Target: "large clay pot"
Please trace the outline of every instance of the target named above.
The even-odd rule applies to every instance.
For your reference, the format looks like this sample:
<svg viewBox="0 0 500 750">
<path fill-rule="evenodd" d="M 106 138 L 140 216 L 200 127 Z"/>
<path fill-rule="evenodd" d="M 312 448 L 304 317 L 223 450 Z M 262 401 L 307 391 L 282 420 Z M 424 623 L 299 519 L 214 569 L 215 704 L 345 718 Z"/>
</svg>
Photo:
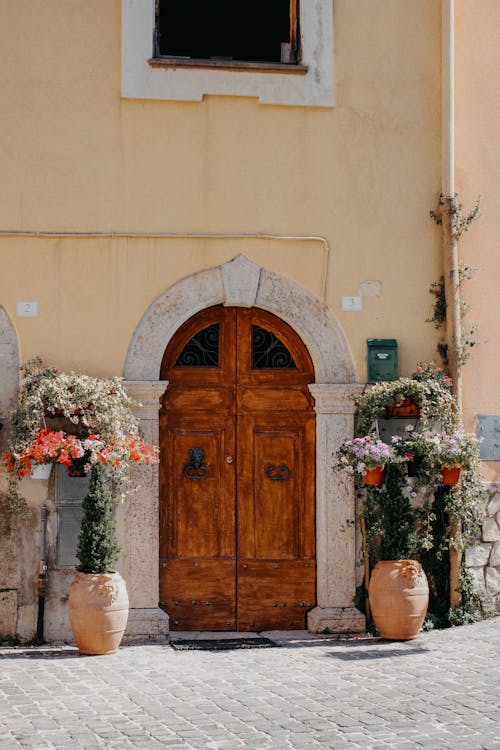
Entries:
<svg viewBox="0 0 500 750">
<path fill-rule="evenodd" d="M 125 582 L 118 573 L 95 574 L 77 573 L 70 587 L 68 603 L 69 618 L 74 637 L 81 654 L 100 655 L 115 653 L 120 643 L 127 623 L 129 603 Z"/>
<path fill-rule="evenodd" d="M 379 561 L 372 572 L 369 587 L 369 599 L 371 611 L 378 630 L 382 638 L 394 640 L 409 640 L 417 637 L 424 620 L 427 611 L 429 592 L 426 576 L 419 562 L 412 560 Z"/>
</svg>

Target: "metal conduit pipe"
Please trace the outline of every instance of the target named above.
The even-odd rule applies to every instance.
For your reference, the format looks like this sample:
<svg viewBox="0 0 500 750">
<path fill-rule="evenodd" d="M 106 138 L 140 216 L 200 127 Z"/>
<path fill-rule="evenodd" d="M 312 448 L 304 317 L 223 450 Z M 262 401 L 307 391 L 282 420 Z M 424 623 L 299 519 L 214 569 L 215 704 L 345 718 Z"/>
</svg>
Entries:
<svg viewBox="0 0 500 750">
<path fill-rule="evenodd" d="M 112 231 L 95 232 L 79 231 L 54 231 L 32 230 L 0 230 L 0 237 L 56 238 L 93 239 L 105 238 L 116 239 L 132 239 L 136 238 L 145 239 L 245 239 L 295 241 L 307 241 L 322 242 L 324 251 L 323 264 L 323 276 L 321 288 L 321 299 L 326 302 L 326 297 L 331 250 L 327 237 L 319 235 L 294 235 L 270 233 L 248 233 L 244 232 L 238 233 L 204 233 L 182 232 L 134 232 Z"/>
<path fill-rule="evenodd" d="M 442 207 L 443 255 L 445 295 L 447 308 L 446 315 L 446 327 L 450 375 L 453 380 L 453 387 L 459 411 L 462 410 L 461 322 L 459 275 L 458 243 L 453 221 L 457 211 L 457 203 L 454 180 L 454 72 L 454 0 L 442 0 L 442 193 L 441 197 Z"/>
<path fill-rule="evenodd" d="M 454 53 L 454 0 L 442 0 L 442 194 L 441 198 L 442 206 L 443 256 L 446 309 L 446 326 L 449 368 L 453 383 L 453 390 L 460 414 L 462 410 L 461 319 L 459 273 L 458 242 L 454 226 L 454 219 L 457 209 L 454 180 Z M 449 549 L 450 605 L 452 609 L 460 605 L 462 597 L 459 588 L 463 546 L 461 522 L 450 512 L 449 517 L 451 543 Z"/>
</svg>

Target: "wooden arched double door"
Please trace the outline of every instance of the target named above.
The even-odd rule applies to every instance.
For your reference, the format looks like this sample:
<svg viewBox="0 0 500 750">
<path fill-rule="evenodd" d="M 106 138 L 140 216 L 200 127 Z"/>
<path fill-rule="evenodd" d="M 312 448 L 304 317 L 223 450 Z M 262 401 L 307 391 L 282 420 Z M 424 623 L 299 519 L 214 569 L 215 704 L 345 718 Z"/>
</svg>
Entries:
<svg viewBox="0 0 500 750">
<path fill-rule="evenodd" d="M 161 467 L 160 472 L 160 605 L 168 612 L 172 630 L 233 630 L 304 629 L 307 611 L 315 605 L 315 424 L 312 398 L 306 385 L 314 381 L 312 361 L 301 340 L 289 326 L 275 316 L 259 309 L 217 307 L 206 309 L 186 322 L 171 341 L 163 358 L 161 378 L 169 381 L 160 416 Z"/>
</svg>

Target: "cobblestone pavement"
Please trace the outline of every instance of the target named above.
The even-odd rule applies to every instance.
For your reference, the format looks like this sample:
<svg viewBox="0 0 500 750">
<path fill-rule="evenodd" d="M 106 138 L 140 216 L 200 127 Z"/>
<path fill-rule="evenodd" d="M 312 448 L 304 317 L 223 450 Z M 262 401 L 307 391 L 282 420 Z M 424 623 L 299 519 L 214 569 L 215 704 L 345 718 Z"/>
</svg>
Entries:
<svg viewBox="0 0 500 750">
<path fill-rule="evenodd" d="M 112 656 L 82 657 L 71 649 L 0 649 L 0 750 L 55 748 L 70 750 L 108 748 L 150 748 L 226 750 L 269 748 L 276 750 L 326 748 L 467 749 L 500 750 L 500 619 L 449 630 L 428 633 L 411 642 L 387 642 L 360 637 L 351 639 L 295 634 L 286 641 L 274 634 L 283 645 L 279 648 L 214 652 L 176 651 L 168 645 L 125 646 Z"/>
</svg>

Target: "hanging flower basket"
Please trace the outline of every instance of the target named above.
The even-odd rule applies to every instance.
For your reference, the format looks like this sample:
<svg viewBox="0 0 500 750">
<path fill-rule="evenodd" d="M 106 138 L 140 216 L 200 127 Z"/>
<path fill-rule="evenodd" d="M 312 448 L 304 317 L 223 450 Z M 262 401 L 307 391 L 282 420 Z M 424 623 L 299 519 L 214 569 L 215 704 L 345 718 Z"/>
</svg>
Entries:
<svg viewBox="0 0 500 750">
<path fill-rule="evenodd" d="M 448 467 L 444 466 L 440 468 L 441 480 L 441 484 L 445 486 L 453 486 L 457 484 L 459 480 L 461 471 L 461 466 L 453 467 Z"/>
<path fill-rule="evenodd" d="M 363 479 L 365 485 L 379 485 L 383 484 L 385 477 L 385 468 L 381 466 L 377 466 L 373 468 L 367 468 L 365 473 Z"/>
<path fill-rule="evenodd" d="M 12 498 L 19 498 L 17 483 L 37 465 L 57 463 L 68 467 L 71 476 L 86 476 L 97 462 L 103 464 L 113 477 L 115 489 L 127 480 L 131 463 L 158 463 L 158 449 L 142 440 L 139 434 L 139 422 L 132 410 L 134 403 L 128 396 L 121 378 L 102 379 L 75 372 L 64 372 L 57 368 L 44 366 L 38 357 L 20 368 L 24 377 L 19 390 L 17 406 L 13 412 L 9 448 L 5 456 L 7 467 L 11 475 L 9 486 Z"/>
<path fill-rule="evenodd" d="M 385 465 L 395 458 L 394 450 L 373 434 L 345 441 L 337 451 L 335 468 L 356 476 L 359 481 L 367 485 L 383 484 Z"/>
</svg>

